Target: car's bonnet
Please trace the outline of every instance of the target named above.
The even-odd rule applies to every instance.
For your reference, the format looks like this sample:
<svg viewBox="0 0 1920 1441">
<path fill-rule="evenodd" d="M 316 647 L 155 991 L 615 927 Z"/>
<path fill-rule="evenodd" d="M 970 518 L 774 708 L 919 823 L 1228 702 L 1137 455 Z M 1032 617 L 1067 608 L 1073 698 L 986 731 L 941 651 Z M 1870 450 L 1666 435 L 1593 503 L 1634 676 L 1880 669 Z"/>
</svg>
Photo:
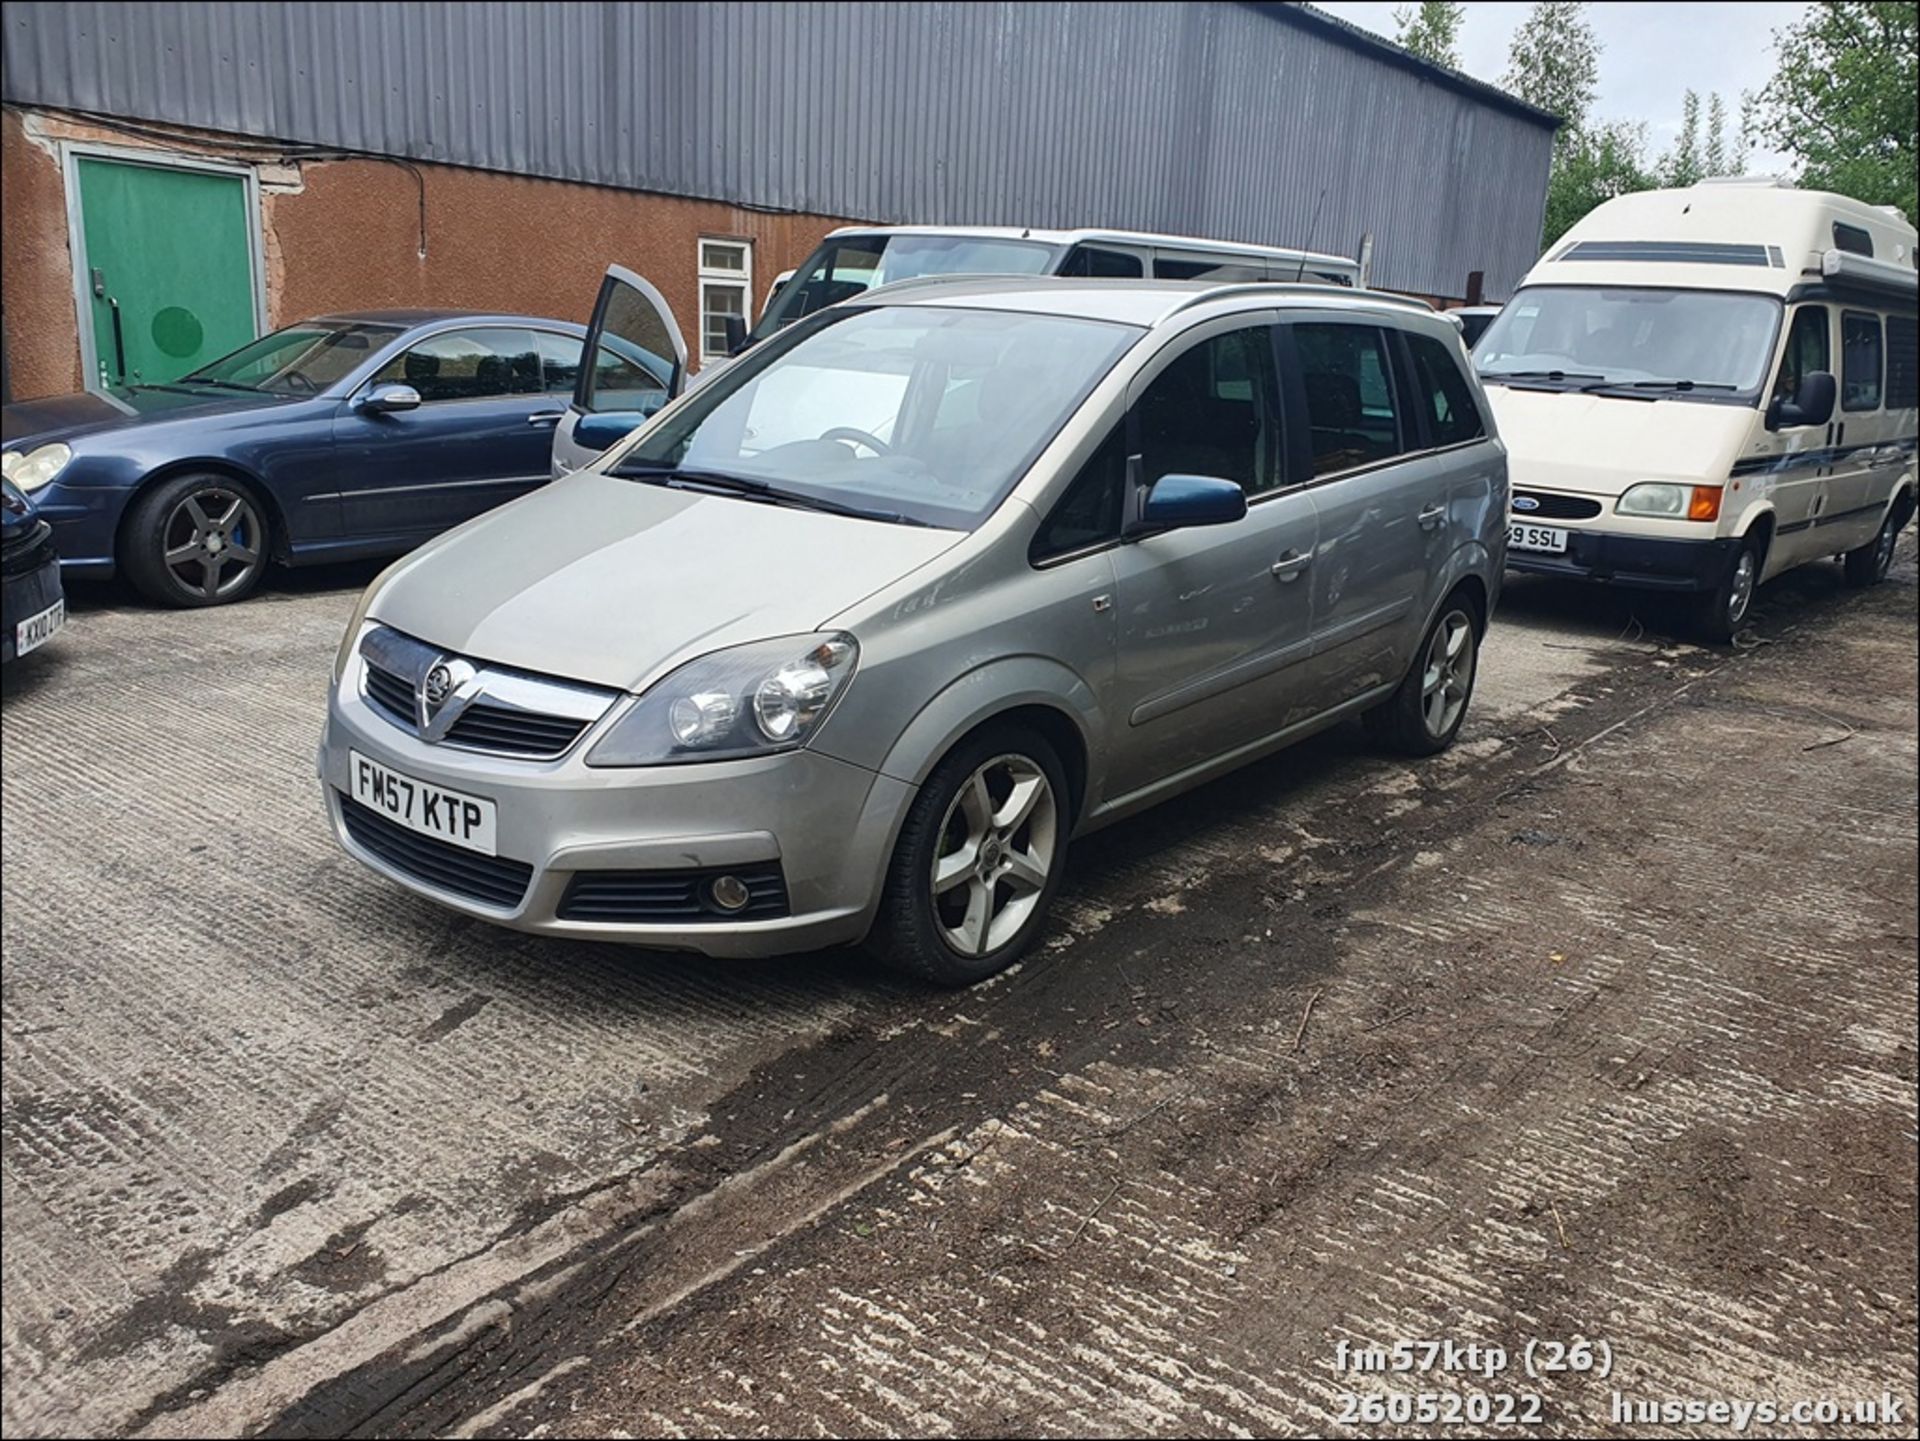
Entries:
<svg viewBox="0 0 1920 1441">
<path fill-rule="evenodd" d="M 149 387 L 116 388 L 105 394 L 83 392 L 6 405 L 0 421 L 7 449 L 28 449 L 54 441 L 71 442 L 88 435 L 167 420 L 204 419 L 214 415 L 254 409 L 264 404 L 285 403 L 286 397 L 266 395 L 250 396 L 231 391 L 162 389 Z"/>
<path fill-rule="evenodd" d="M 372 617 L 431 644 L 476 659 L 595 684 L 634 690 L 673 664 L 729 645 L 814 630 L 837 613 L 951 548 L 963 533 L 848 518 L 581 472 L 470 522 L 414 553 L 391 572 L 373 604 Z"/>
<path fill-rule="evenodd" d="M 1491 383 L 1486 386 L 1501 438 L 1508 450 L 1510 479 L 1515 488 L 1536 487 L 1615 496 L 1639 481 L 1656 480 L 1719 483 L 1755 428 L 1752 407 L 1673 399 L 1650 400 L 1523 388 Z"/>
</svg>

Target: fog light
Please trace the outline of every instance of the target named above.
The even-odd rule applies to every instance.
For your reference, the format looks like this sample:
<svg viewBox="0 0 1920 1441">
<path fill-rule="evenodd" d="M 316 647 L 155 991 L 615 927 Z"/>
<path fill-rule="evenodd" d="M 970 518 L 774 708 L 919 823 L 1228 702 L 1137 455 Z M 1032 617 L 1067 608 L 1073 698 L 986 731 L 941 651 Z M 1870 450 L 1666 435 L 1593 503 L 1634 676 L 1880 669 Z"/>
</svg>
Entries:
<svg viewBox="0 0 1920 1441">
<path fill-rule="evenodd" d="M 724 911 L 737 912 L 746 907 L 752 897 L 746 884 L 736 876 L 724 875 L 710 882 L 709 895 L 714 904 Z"/>
</svg>

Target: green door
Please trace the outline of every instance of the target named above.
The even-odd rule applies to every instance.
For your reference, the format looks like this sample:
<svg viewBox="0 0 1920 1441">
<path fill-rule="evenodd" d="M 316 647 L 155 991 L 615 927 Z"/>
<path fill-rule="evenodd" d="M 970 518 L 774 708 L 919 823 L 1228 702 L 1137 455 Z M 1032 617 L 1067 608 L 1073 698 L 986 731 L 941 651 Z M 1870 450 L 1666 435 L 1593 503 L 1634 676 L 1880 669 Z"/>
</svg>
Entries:
<svg viewBox="0 0 1920 1441">
<path fill-rule="evenodd" d="M 95 385 L 166 383 L 255 339 L 254 277 L 245 180 L 240 176 L 76 156 L 86 269 L 82 282 L 91 312 Z"/>
</svg>

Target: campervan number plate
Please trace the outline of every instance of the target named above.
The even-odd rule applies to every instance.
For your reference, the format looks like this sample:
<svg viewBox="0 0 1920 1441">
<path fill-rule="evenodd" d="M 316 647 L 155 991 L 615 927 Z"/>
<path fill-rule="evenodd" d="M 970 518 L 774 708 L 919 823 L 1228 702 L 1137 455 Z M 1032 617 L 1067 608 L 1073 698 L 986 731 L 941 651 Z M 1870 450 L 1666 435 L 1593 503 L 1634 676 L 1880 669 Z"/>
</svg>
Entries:
<svg viewBox="0 0 1920 1441">
<path fill-rule="evenodd" d="M 1555 553 L 1564 553 L 1568 547 L 1568 530 L 1516 522 L 1510 523 L 1508 542 L 1510 549 Z"/>
</svg>

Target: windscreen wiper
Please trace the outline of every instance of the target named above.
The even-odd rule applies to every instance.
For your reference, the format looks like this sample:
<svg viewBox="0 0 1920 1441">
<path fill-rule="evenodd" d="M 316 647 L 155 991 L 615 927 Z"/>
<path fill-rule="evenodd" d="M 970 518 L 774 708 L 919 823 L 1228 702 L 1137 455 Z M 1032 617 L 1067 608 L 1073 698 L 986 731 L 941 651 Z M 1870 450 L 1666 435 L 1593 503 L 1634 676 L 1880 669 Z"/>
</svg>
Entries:
<svg viewBox="0 0 1920 1441">
<path fill-rule="evenodd" d="M 253 394 L 264 393 L 257 387 L 220 379 L 200 378 L 190 376 L 183 378 L 179 385 L 171 388 L 181 388 L 191 386 L 201 386 L 233 390 Z"/>
<path fill-rule="evenodd" d="M 1488 371 L 1480 373 L 1483 380 L 1503 381 L 1512 379 L 1535 380 L 1545 380 L 1560 382 L 1575 380 L 1582 381 L 1603 381 L 1607 378 L 1602 374 L 1553 369 L 1549 370 L 1524 370 L 1500 372 Z"/>
<path fill-rule="evenodd" d="M 617 467 L 608 472 L 616 477 L 646 479 L 677 488 L 681 483 L 744 495 L 780 504 L 851 517 L 929 528 L 928 523 L 900 513 L 866 508 L 777 487 L 763 481 L 710 470 L 636 463 Z"/>
<path fill-rule="evenodd" d="M 1731 384 L 1695 381 L 1690 379 L 1678 379 L 1674 380 L 1653 380 L 1625 383 L 1620 383 L 1624 388 L 1639 389 L 1670 389 L 1684 392 L 1697 390 L 1736 391 L 1740 388 Z"/>
</svg>

